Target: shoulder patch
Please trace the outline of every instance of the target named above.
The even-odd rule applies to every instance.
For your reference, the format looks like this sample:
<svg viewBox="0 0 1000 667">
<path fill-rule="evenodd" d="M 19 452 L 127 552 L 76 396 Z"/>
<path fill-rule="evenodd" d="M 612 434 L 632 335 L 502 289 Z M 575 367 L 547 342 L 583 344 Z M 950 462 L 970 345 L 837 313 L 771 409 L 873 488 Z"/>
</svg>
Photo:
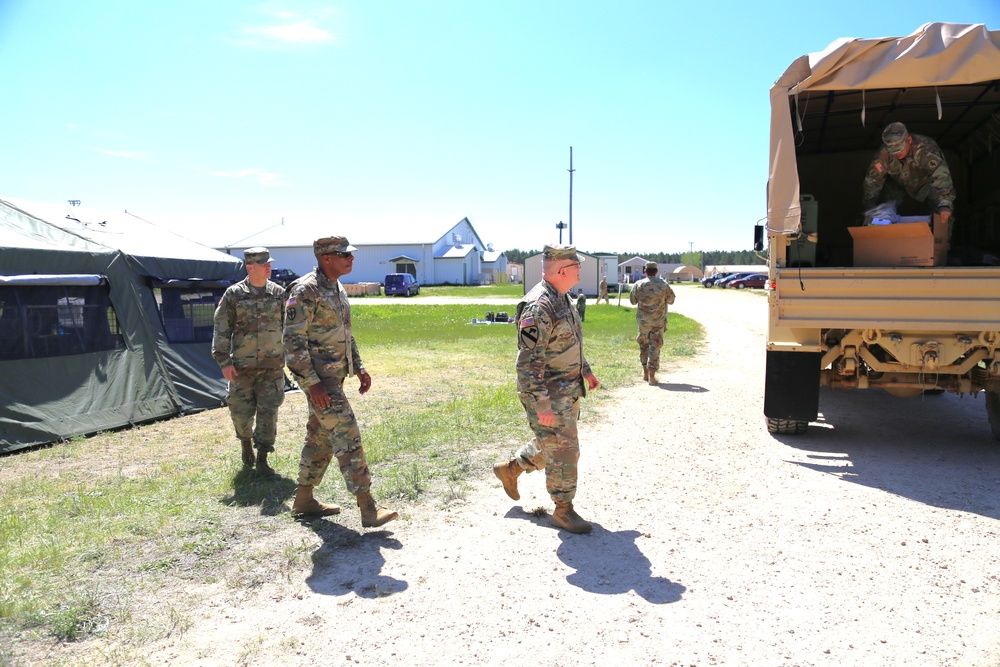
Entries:
<svg viewBox="0 0 1000 667">
<path fill-rule="evenodd" d="M 293 307 L 297 304 L 297 300 L 295 296 L 288 298 L 287 302 L 286 303 L 286 307 Z"/>
<path fill-rule="evenodd" d="M 879 161 L 874 162 L 874 167 L 880 174 L 885 172 L 885 168 L 884 165 Z"/>
<path fill-rule="evenodd" d="M 539 332 L 537 327 L 533 323 L 529 326 L 525 326 L 524 321 L 522 321 L 519 331 L 519 342 L 524 348 L 533 349 L 536 347 L 539 337 Z"/>
<path fill-rule="evenodd" d="M 520 321 L 520 326 L 521 328 L 533 326 L 535 325 L 533 317 L 529 315 Z"/>
</svg>

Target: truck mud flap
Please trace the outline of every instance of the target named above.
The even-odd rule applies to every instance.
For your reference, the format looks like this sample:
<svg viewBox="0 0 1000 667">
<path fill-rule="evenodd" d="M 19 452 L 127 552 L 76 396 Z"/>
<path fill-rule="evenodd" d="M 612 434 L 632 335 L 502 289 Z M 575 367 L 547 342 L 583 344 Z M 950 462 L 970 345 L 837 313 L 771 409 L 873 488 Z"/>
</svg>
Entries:
<svg viewBox="0 0 1000 667">
<path fill-rule="evenodd" d="M 818 416 L 821 352 L 799 352 L 767 351 L 766 358 L 764 412 L 765 417 L 772 419 L 787 419 L 807 422 L 815 420 Z"/>
</svg>

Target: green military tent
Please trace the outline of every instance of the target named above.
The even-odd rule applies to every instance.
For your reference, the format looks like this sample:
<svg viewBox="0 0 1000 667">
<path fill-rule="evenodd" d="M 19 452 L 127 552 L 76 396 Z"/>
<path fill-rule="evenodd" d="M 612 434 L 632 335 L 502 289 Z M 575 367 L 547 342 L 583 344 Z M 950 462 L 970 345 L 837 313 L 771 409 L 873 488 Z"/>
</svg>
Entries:
<svg viewBox="0 0 1000 667">
<path fill-rule="evenodd" d="M 181 237 L 126 212 L 100 212 L 71 204 L 55 205 L 0 198 L 0 453 L 147 421 L 222 406 L 226 395 L 226 383 L 210 354 L 213 310 L 226 286 L 246 275 L 240 260 Z"/>
</svg>

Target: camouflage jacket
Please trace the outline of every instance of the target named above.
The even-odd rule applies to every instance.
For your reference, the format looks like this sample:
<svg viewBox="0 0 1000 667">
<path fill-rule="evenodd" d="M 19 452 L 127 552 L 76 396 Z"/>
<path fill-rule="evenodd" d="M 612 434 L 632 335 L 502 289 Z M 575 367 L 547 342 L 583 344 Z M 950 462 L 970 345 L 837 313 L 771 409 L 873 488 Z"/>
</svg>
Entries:
<svg viewBox="0 0 1000 667">
<path fill-rule="evenodd" d="M 581 397 L 587 392 L 584 376 L 592 371 L 583 354 L 582 329 L 578 314 L 568 295 L 561 294 L 549 283 L 543 280 L 529 291 L 517 305 L 516 323 L 518 336 L 518 351 L 516 362 L 518 393 L 538 411 L 551 410 L 550 396 Z"/>
<path fill-rule="evenodd" d="M 288 288 L 284 332 L 285 362 L 301 387 L 307 388 L 327 379 L 349 377 L 364 369 L 352 331 L 350 306 L 346 292 L 339 281 L 332 281 L 318 269 L 294 281 Z"/>
<path fill-rule="evenodd" d="M 942 208 L 952 209 L 955 197 L 952 177 L 942 151 L 934 140 L 926 136 L 914 134 L 912 144 L 907 156 L 901 160 L 892 155 L 884 145 L 876 153 L 866 173 L 863 189 L 863 203 L 865 211 L 877 205 L 886 177 L 890 178 L 897 183 L 914 199 L 930 203 L 936 210 Z"/>
<path fill-rule="evenodd" d="M 659 326 L 666 328 L 667 306 L 673 304 L 675 299 L 675 294 L 669 284 L 657 275 L 639 280 L 632 288 L 630 294 L 630 302 L 634 305 L 638 305 L 636 312 L 636 320 L 640 326 Z"/>
<path fill-rule="evenodd" d="M 212 355 L 222 368 L 232 365 L 238 370 L 246 368 L 282 368 L 284 364 L 284 353 L 282 341 L 283 308 L 285 297 L 284 288 L 270 280 L 259 291 L 250 285 L 248 277 L 225 290 L 214 314 L 214 329 L 212 345 Z"/>
</svg>

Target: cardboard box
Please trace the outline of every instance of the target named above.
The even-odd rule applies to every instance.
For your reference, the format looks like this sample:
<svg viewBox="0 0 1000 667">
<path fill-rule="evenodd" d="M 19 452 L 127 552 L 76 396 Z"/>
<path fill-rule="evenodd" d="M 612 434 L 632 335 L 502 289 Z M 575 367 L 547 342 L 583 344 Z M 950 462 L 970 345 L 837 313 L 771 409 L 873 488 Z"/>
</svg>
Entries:
<svg viewBox="0 0 1000 667">
<path fill-rule="evenodd" d="M 930 225 L 924 222 L 913 222 L 888 225 L 855 227 L 849 228 L 854 244 L 854 266 L 876 266 L 881 267 L 904 266 L 932 266 L 936 265 L 935 237 L 932 233 Z"/>
</svg>

